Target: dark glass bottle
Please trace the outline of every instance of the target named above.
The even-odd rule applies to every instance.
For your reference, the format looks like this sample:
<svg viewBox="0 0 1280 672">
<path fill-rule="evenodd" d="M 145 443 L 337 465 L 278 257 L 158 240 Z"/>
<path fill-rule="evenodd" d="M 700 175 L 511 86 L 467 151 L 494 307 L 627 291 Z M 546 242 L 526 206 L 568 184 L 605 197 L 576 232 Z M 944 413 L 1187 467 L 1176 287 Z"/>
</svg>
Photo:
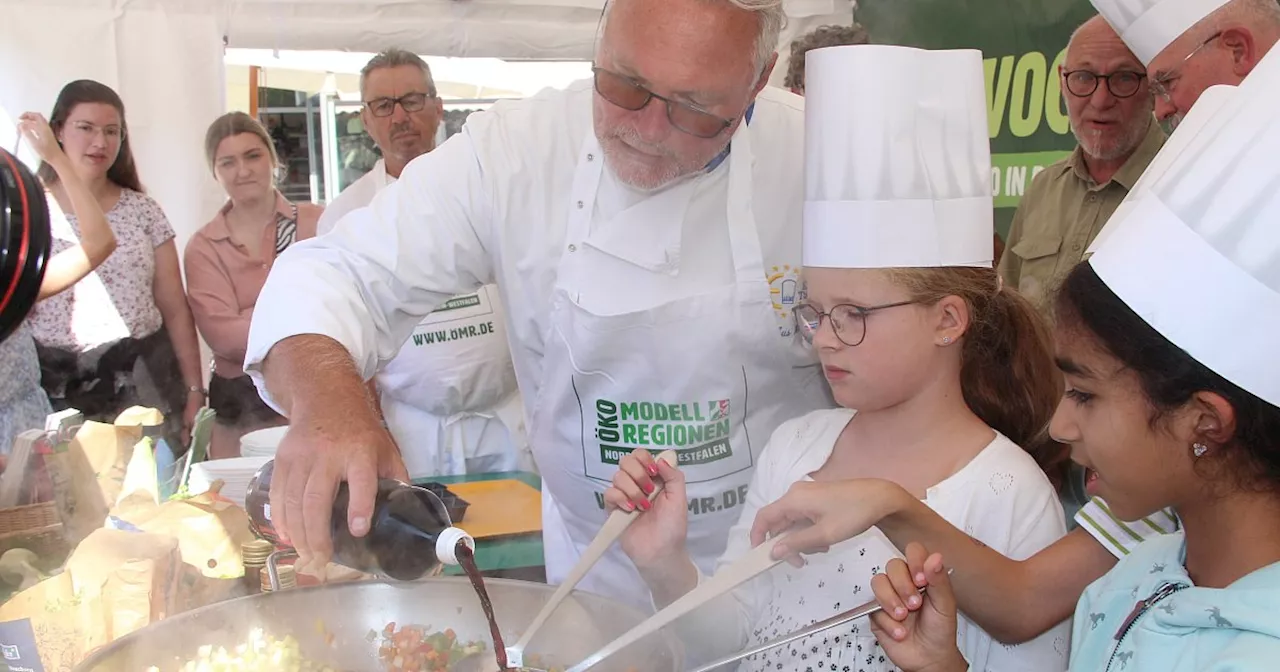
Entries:
<svg viewBox="0 0 1280 672">
<path fill-rule="evenodd" d="M 340 485 L 332 508 L 331 527 L 335 562 L 360 571 L 405 581 L 415 580 L 434 572 L 443 564 L 459 565 L 456 550 L 461 543 L 474 550 L 474 540 L 463 531 L 453 527 L 444 504 L 430 491 L 390 479 L 381 479 L 379 483 L 369 533 L 363 537 L 353 537 L 348 526 L 349 491 L 345 482 Z M 276 544 L 281 542 L 272 522 L 269 495 L 273 462 L 267 462 L 251 480 L 246 498 L 246 507 L 253 531 L 260 537 Z"/>
</svg>

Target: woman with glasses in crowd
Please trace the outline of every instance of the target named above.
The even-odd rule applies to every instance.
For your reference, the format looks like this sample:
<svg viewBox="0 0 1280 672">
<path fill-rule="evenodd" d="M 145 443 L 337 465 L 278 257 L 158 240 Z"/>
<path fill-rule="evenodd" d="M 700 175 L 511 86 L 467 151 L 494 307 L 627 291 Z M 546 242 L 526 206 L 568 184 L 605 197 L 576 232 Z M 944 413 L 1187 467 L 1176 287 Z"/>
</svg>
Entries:
<svg viewBox="0 0 1280 672">
<path fill-rule="evenodd" d="M 116 240 L 116 250 L 94 271 L 68 291 L 37 304 L 29 319 L 38 346 L 43 384 L 55 409 L 76 408 L 90 419 L 112 422 L 121 411 L 136 405 L 159 409 L 166 417 L 165 435 L 184 444 L 197 411 L 205 403 L 196 333 L 183 288 L 173 230 L 159 205 L 144 193 L 132 155 L 123 102 L 111 88 L 91 80 L 77 80 L 62 88 L 50 117 L 50 128 L 74 170 L 105 214 Z M 65 213 L 79 213 L 58 171 L 46 160 L 38 174 Z M 54 223 L 54 253 L 80 245 L 85 232 L 75 214 Z"/>
<path fill-rule="evenodd" d="M 201 333 L 214 353 L 214 368 L 209 391 L 210 405 L 217 414 L 209 453 L 216 458 L 237 457 L 240 436 L 255 429 L 284 424 L 284 419 L 261 400 L 252 382 L 241 370 L 254 306 L 275 258 L 294 242 L 314 236 L 322 208 L 309 203 L 297 204 L 288 201 L 274 185 L 280 163 L 268 132 L 257 120 L 239 111 L 215 119 L 206 132 L 205 151 L 210 169 L 229 199 L 212 220 L 195 233 L 184 254 L 190 306 Z"/>
</svg>

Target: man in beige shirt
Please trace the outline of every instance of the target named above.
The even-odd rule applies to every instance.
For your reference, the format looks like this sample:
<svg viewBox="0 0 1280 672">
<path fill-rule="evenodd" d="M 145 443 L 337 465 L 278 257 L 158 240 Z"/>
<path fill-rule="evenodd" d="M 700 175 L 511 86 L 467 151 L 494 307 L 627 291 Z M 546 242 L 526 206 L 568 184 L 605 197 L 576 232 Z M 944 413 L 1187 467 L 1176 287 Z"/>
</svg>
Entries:
<svg viewBox="0 0 1280 672">
<path fill-rule="evenodd" d="M 1034 178 L 1016 213 L 998 270 L 1007 285 L 1016 287 L 1047 315 L 1055 288 L 1071 269 L 1083 259 L 1085 251 L 1164 143 L 1165 136 L 1153 115 L 1153 98 L 1147 85 L 1145 69 L 1112 28 L 1100 17 L 1093 17 L 1073 34 L 1060 73 L 1071 129 L 1079 144 L 1069 157 L 1049 166 Z"/>
</svg>

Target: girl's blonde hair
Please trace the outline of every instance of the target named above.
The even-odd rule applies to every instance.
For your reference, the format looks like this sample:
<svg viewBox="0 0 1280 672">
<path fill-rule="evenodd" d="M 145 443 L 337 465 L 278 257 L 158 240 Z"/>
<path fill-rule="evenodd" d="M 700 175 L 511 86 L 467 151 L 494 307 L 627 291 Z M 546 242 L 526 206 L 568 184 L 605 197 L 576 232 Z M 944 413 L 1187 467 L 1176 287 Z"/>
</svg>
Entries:
<svg viewBox="0 0 1280 672">
<path fill-rule="evenodd" d="M 957 296 L 966 302 L 969 312 L 969 325 L 962 339 L 962 359 L 961 382 L 964 399 L 971 410 L 987 424 L 1019 445 L 1034 457 L 1057 488 L 1065 482 L 1069 449 L 1048 437 L 1048 426 L 1062 394 L 1063 384 L 1054 360 L 1049 327 L 1030 302 L 1013 289 L 1002 286 L 995 270 L 988 268 L 931 268 L 889 269 L 890 280 L 910 293 L 913 300 L 931 305 L 948 296 Z"/>
</svg>

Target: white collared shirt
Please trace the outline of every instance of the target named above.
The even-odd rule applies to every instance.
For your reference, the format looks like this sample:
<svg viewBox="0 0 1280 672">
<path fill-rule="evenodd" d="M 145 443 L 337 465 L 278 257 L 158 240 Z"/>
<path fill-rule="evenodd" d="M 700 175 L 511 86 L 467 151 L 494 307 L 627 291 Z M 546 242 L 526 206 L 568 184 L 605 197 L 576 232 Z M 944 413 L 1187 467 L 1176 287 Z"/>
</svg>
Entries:
<svg viewBox="0 0 1280 672">
<path fill-rule="evenodd" d="M 261 295 L 251 331 L 246 366 L 262 389 L 260 367 L 272 344 L 296 334 L 324 334 L 345 345 L 366 378 L 395 355 L 420 319 L 448 299 L 493 282 L 501 287 L 517 374 L 525 399 L 536 399 L 541 380 L 543 344 L 550 328 L 550 303 L 561 255 L 576 253 L 605 232 L 591 232 L 590 241 L 566 240 L 569 208 L 594 206 L 570 200 L 582 143 L 592 128 L 592 86 L 584 80 L 563 91 L 548 90 L 525 100 L 505 102 L 470 117 L 462 132 L 407 166 L 398 182 L 381 191 L 369 207 L 352 211 L 328 235 L 293 245 L 277 263 Z M 665 256 L 678 236 L 679 271 L 673 280 L 669 272 L 602 262 L 590 278 L 572 279 L 588 310 L 644 310 L 711 282 L 729 283 L 732 275 L 724 221 L 725 204 L 718 171 L 697 178 L 704 195 L 693 199 L 690 212 L 704 213 L 710 224 L 703 230 L 670 232 L 662 227 L 679 224 L 655 221 L 652 229 L 614 232 L 636 258 L 653 259 Z M 754 154 L 755 222 L 776 300 L 787 281 L 794 287 L 800 264 L 800 229 L 803 194 L 803 100 L 796 95 L 771 87 L 759 95 L 750 127 Z M 778 303 L 779 347 L 791 349 L 789 305 Z"/>
</svg>

